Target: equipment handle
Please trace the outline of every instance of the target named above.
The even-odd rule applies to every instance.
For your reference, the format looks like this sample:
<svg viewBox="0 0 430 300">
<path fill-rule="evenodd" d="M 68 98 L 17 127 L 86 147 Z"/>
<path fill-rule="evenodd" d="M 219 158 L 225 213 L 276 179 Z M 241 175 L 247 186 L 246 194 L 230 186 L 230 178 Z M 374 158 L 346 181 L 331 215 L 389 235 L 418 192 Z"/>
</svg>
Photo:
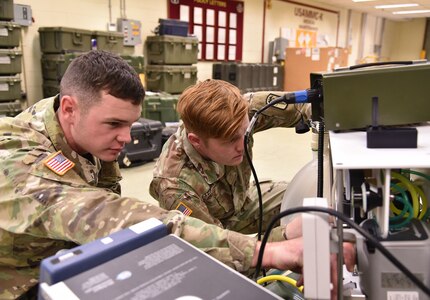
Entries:
<svg viewBox="0 0 430 300">
<path fill-rule="evenodd" d="M 74 45 L 82 45 L 83 43 L 83 37 L 81 33 L 77 32 L 76 31 L 73 35 L 73 37 L 72 41 Z"/>
<path fill-rule="evenodd" d="M 118 40 L 113 36 L 109 36 L 107 43 L 116 44 L 118 43 Z"/>
<path fill-rule="evenodd" d="M 368 67 L 378 66 L 389 65 L 410 65 L 415 64 L 426 63 L 427 62 L 426 58 L 421 60 L 399 61 L 378 62 L 360 64 L 351 66 L 338 68 L 334 69 L 334 71 L 338 71 L 351 70 L 363 68 Z"/>
</svg>

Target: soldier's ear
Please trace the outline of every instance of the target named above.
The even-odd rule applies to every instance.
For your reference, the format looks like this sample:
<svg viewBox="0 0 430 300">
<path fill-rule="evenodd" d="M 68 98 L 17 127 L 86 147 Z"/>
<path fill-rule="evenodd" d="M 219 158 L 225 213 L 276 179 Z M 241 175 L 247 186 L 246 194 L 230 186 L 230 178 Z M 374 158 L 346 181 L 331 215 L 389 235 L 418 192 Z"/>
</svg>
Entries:
<svg viewBox="0 0 430 300">
<path fill-rule="evenodd" d="M 69 122 L 74 120 L 75 117 L 77 112 L 77 103 L 76 99 L 70 96 L 66 95 L 61 98 L 60 102 L 60 106 L 59 108 L 61 116 L 62 114 L 63 119 L 68 120 Z"/>
<path fill-rule="evenodd" d="M 202 142 L 202 139 L 195 134 L 193 133 L 188 133 L 187 136 L 189 141 L 193 146 L 194 148 L 199 149 Z"/>
</svg>

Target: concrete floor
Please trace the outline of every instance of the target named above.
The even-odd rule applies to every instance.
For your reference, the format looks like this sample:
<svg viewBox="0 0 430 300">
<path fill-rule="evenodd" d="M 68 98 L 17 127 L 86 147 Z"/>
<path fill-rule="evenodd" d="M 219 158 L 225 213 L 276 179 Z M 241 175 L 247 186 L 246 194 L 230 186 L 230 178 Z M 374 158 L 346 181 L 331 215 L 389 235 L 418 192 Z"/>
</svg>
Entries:
<svg viewBox="0 0 430 300">
<path fill-rule="evenodd" d="M 301 134 L 296 134 L 294 128 L 275 128 L 254 134 L 254 156 L 253 163 L 260 181 L 265 178 L 280 180 L 290 181 L 301 168 L 312 159 L 311 142 L 311 133 Z M 152 170 L 155 164 L 155 160 L 139 166 L 122 169 L 123 180 L 122 181 L 122 195 L 137 198 L 155 204 L 159 203 L 149 195 L 149 185 L 152 179 Z"/>
</svg>

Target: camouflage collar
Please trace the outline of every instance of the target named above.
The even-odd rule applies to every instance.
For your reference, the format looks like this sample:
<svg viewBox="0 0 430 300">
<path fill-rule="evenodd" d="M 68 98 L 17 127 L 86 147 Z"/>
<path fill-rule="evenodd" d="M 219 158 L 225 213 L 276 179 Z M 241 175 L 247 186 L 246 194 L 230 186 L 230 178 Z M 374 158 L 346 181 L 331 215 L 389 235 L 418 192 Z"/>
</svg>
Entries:
<svg viewBox="0 0 430 300">
<path fill-rule="evenodd" d="M 185 128 L 181 123 L 180 129 L 179 138 L 182 142 L 184 151 L 187 156 L 196 169 L 199 173 L 205 180 L 208 184 L 212 184 L 220 179 L 224 176 L 225 172 L 225 166 L 217 163 L 213 161 L 208 160 L 202 157 L 195 149 L 188 140 Z"/>
<path fill-rule="evenodd" d="M 59 123 L 54 107 L 58 107 L 59 103 L 59 99 L 58 94 L 56 97 L 48 98 L 47 103 L 46 109 L 43 120 L 49 137 L 53 145 L 56 150 L 61 150 L 64 156 L 75 163 L 74 169 L 80 176 L 86 180 L 86 182 L 95 184 L 100 170 L 100 161 L 94 157 L 94 164 L 85 158 L 81 156 L 70 147 L 67 142 L 63 131 Z"/>
</svg>

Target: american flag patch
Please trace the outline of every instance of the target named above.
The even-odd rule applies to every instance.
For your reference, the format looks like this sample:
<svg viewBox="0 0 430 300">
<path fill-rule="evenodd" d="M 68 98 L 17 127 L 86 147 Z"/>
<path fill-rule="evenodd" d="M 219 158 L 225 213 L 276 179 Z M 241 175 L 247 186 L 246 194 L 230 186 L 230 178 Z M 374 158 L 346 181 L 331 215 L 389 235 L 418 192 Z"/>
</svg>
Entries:
<svg viewBox="0 0 430 300">
<path fill-rule="evenodd" d="M 74 167 L 75 164 L 64 156 L 61 151 L 58 151 L 50 156 L 45 160 L 44 164 L 55 173 L 59 175 L 63 175 L 69 170 Z"/>
<path fill-rule="evenodd" d="M 177 205 L 176 210 L 178 210 L 184 214 L 184 215 L 189 216 L 192 214 L 192 210 L 188 207 L 182 202 L 180 202 L 178 206 Z"/>
</svg>

